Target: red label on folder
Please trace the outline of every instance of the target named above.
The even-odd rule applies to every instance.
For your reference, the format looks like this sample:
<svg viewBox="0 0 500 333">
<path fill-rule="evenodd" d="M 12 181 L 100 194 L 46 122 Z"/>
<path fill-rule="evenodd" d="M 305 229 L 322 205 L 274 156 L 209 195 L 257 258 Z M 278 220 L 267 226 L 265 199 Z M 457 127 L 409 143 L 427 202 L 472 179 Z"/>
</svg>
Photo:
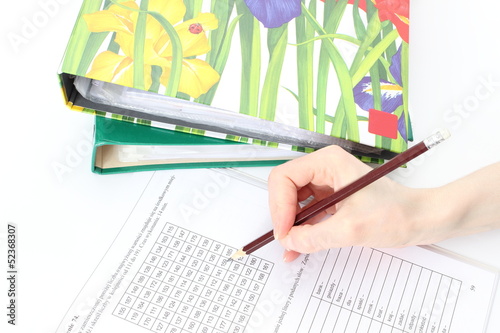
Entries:
<svg viewBox="0 0 500 333">
<path fill-rule="evenodd" d="M 398 129 L 398 118 L 396 115 L 378 110 L 374 109 L 370 109 L 369 112 L 368 129 L 369 133 L 375 134 L 393 139 L 397 139 Z"/>
</svg>

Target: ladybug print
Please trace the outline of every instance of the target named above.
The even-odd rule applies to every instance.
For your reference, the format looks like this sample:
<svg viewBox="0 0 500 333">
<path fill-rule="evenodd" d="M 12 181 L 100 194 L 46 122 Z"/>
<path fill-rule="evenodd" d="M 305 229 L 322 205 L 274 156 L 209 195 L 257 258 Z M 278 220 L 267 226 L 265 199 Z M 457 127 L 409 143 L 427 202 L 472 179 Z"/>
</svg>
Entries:
<svg viewBox="0 0 500 333">
<path fill-rule="evenodd" d="M 203 30 L 202 25 L 198 23 L 194 23 L 189 26 L 189 31 L 194 34 L 200 34 Z"/>
</svg>

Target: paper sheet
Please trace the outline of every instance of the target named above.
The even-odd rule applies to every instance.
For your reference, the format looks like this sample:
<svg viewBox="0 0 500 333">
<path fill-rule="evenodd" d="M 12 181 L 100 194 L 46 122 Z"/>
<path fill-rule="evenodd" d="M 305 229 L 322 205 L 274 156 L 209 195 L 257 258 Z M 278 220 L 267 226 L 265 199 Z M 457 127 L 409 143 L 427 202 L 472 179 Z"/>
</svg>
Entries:
<svg viewBox="0 0 500 333">
<path fill-rule="evenodd" d="M 234 178 L 231 171 L 197 170 L 174 170 L 154 173 L 119 234 L 68 311 L 57 331 L 61 333 L 148 332 L 174 333 L 187 332 L 407 332 L 480 332 L 485 329 L 492 295 L 497 283 L 497 272 L 441 252 L 419 247 L 399 249 L 341 248 L 303 256 L 292 263 L 281 262 L 282 248 L 274 241 L 251 255 L 236 261 L 228 259 L 236 249 L 270 230 L 271 224 L 267 206 L 266 184 L 257 177 L 243 175 L 240 170 Z"/>
</svg>

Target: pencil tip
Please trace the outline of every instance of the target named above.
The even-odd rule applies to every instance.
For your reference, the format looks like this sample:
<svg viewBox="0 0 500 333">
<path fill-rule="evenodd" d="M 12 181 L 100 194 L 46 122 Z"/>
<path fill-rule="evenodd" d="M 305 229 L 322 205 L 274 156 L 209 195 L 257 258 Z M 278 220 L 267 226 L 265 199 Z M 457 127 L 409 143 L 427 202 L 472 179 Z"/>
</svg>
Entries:
<svg viewBox="0 0 500 333">
<path fill-rule="evenodd" d="M 232 260 L 236 260 L 240 258 L 241 257 L 243 257 L 247 254 L 241 249 L 240 249 L 236 251 L 231 257 Z"/>
</svg>

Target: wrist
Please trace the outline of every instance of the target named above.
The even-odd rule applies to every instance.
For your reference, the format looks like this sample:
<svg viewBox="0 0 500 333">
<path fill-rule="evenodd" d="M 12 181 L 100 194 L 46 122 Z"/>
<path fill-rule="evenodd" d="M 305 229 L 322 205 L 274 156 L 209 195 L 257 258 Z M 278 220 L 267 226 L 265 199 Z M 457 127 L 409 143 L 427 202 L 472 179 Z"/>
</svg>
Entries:
<svg viewBox="0 0 500 333">
<path fill-rule="evenodd" d="M 461 198 L 454 198 L 450 193 L 450 189 L 445 186 L 436 188 L 411 189 L 411 205 L 409 211 L 409 219 L 415 233 L 415 237 L 416 245 L 423 245 L 436 243 L 445 239 L 457 236 L 461 230 L 460 225 L 467 208 L 468 204 L 464 202 L 460 202 Z"/>
</svg>

